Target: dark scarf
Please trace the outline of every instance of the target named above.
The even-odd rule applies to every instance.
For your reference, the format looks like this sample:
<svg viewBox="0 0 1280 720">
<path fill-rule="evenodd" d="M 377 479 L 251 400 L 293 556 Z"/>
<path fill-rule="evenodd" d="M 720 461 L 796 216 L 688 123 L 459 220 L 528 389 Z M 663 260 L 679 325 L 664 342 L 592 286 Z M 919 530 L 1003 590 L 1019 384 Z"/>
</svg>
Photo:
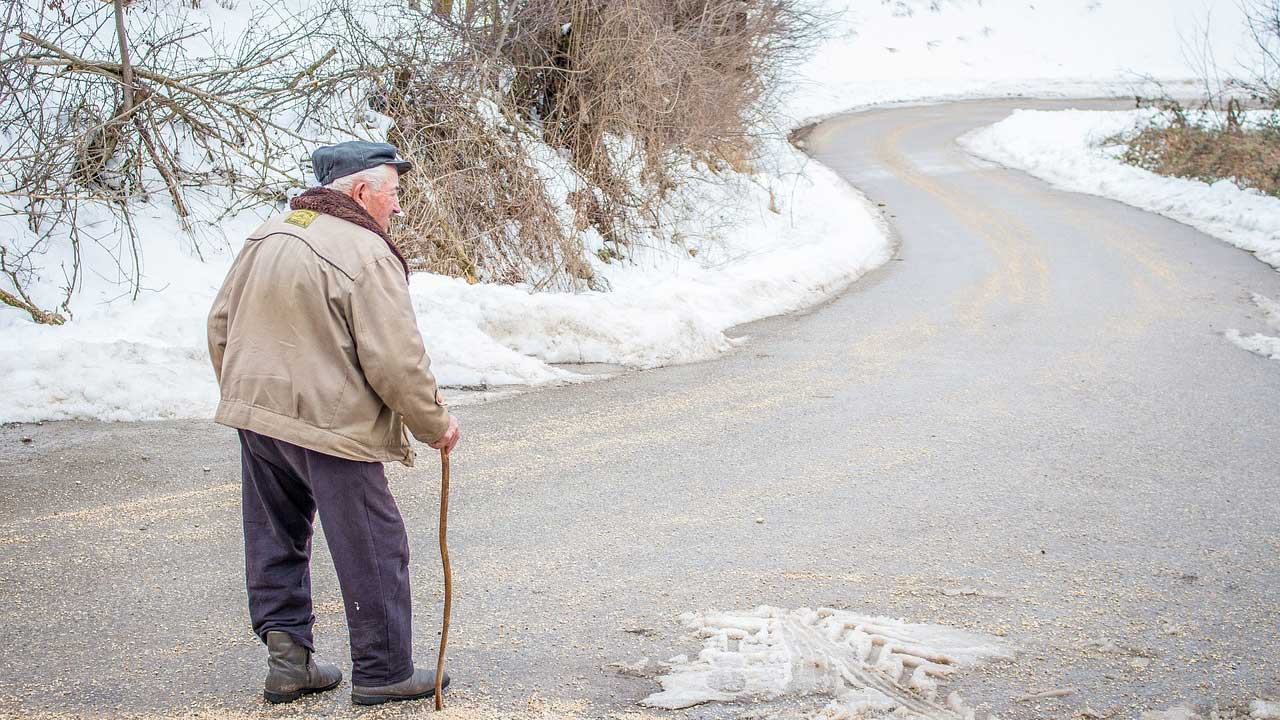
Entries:
<svg viewBox="0 0 1280 720">
<path fill-rule="evenodd" d="M 347 221 L 376 234 L 381 237 L 403 266 L 407 282 L 409 277 L 409 268 L 406 260 L 387 234 L 355 200 L 343 193 L 323 187 L 314 187 L 292 199 L 289 206 L 294 210 L 308 210 L 332 216 Z"/>
</svg>

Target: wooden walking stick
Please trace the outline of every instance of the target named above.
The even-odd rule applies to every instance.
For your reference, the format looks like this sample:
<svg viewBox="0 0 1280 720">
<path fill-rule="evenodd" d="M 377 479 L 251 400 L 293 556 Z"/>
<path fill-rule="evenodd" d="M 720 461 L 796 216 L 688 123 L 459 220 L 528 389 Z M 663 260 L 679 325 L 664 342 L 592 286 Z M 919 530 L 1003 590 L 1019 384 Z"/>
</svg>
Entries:
<svg viewBox="0 0 1280 720">
<path fill-rule="evenodd" d="M 441 449 L 442 472 L 439 527 L 439 542 L 442 561 L 445 589 L 442 628 L 437 664 L 435 694 L 435 711 L 443 710 L 442 685 L 444 674 L 444 662 L 450 619 L 452 586 L 451 577 L 451 570 L 447 546 L 447 518 L 449 487 L 450 461 L 448 449 Z"/>
</svg>

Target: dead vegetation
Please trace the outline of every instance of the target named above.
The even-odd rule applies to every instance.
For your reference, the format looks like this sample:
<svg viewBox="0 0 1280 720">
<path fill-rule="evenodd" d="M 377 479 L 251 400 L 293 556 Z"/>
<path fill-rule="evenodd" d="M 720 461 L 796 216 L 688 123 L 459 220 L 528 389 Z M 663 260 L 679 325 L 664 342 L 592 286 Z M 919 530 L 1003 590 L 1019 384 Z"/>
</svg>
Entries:
<svg viewBox="0 0 1280 720">
<path fill-rule="evenodd" d="M 1242 187 L 1249 187 L 1280 199 L 1280 128 L 1273 121 L 1247 127 L 1235 110 L 1228 111 L 1220 122 L 1216 114 L 1188 113 L 1180 107 L 1165 107 L 1164 121 L 1143 128 L 1127 139 L 1122 159 L 1128 163 L 1163 175 L 1199 180 L 1210 184 L 1227 178 Z"/>
<path fill-rule="evenodd" d="M 1125 147 L 1121 157 L 1125 162 L 1164 175 L 1210 182 L 1225 180 L 1280 198 L 1280 0 L 1243 0 L 1257 57 L 1249 75 L 1242 77 L 1223 77 L 1205 41 L 1189 49 L 1204 83 L 1204 100 L 1192 108 L 1166 94 L 1156 99 L 1138 98 L 1138 106 L 1159 109 L 1146 125 L 1118 140 Z"/>
<path fill-rule="evenodd" d="M 28 232 L 0 241 L 0 301 L 25 309 L 37 322 L 57 322 L 69 308 L 81 274 L 79 246 L 87 241 L 109 248 L 121 283 L 136 294 L 142 279 L 134 214 L 141 203 L 167 202 L 201 250 L 195 226 L 254 205 L 283 201 L 286 195 L 310 184 L 308 149 L 352 136 L 389 139 L 420 168 L 404 180 L 405 217 L 392 229 L 414 266 L 479 282 L 527 283 L 535 288 L 599 287 L 585 258 L 582 232 L 594 228 L 608 244 L 600 257 L 625 258 L 627 246 L 660 225 L 660 209 L 673 190 L 690 179 L 694 162 L 714 168 L 748 168 L 753 135 L 768 131 L 769 92 L 782 68 L 814 41 L 817 24 L 792 0 L 508 0 L 390 4 L 353 0 L 316 4 L 304 18 L 254 0 L 218 0 L 219 5 L 255 15 L 250 30 L 235 47 L 219 47 L 216 35 L 182 21 L 186 7 L 19 0 L 4 10 L 0 90 L 9 100 L 0 109 L 0 166 L 4 211 L 22 217 Z M 71 259 L 56 314 L 23 290 L 49 271 L 41 262 L 50 253 Z M 81 216 L 105 211 L 114 216 L 114 232 L 88 236 Z"/>
<path fill-rule="evenodd" d="M 0 50 L 0 169 L 4 214 L 21 218 L 27 232 L 0 238 L 0 271 L 10 287 L 0 299 L 31 314 L 34 321 L 60 324 L 81 279 L 81 252 L 85 243 L 98 244 L 114 259 L 114 273 L 127 292 L 136 294 L 141 286 L 140 246 L 134 216 L 139 204 L 164 196 L 186 231 L 199 218 L 207 223 L 249 205 L 281 199 L 291 184 L 297 144 L 311 140 L 300 128 L 332 118 L 316 110 L 331 107 L 334 94 L 357 80 L 350 68 L 337 67 L 338 75 L 327 74 L 333 54 L 306 42 L 307 27 L 267 23 L 223 54 L 191 59 L 186 51 L 188 44 L 208 41 L 181 22 L 179 15 L 127 9 L 125 3 L 21 1 L 7 4 Z M 52 253 L 60 258 L 63 283 L 59 312 L 40 309 L 24 288 L 41 274 L 43 257 Z M 191 196 L 218 192 L 219 211 L 195 218 Z M 123 28 L 126 11 L 142 19 L 131 37 Z M 104 211 L 115 218 L 112 231 L 88 231 L 101 223 Z M 202 252 L 198 235 L 191 233 L 191 247 Z"/>
<path fill-rule="evenodd" d="M 405 180 L 407 218 L 396 230 L 397 238 L 420 267 L 477 281 L 523 282 L 539 288 L 601 287 L 584 258 L 581 231 L 594 228 L 607 245 L 596 254 L 609 259 L 625 257 L 627 247 L 660 224 L 659 211 L 671 191 L 689 179 L 692 162 L 746 170 L 752 136 L 765 131 L 769 89 L 782 66 L 813 42 L 817 24 L 790 0 L 522 0 L 479 9 L 471 2 L 432 20 L 447 25 L 458 39 L 454 54 L 423 65 L 410 37 L 376 44 L 388 74 L 379 79 L 385 111 L 397 123 L 388 137 L 429 170 Z M 567 221 L 558 215 L 566 203 L 573 216 Z M 546 146 L 562 155 L 547 158 Z"/>
</svg>

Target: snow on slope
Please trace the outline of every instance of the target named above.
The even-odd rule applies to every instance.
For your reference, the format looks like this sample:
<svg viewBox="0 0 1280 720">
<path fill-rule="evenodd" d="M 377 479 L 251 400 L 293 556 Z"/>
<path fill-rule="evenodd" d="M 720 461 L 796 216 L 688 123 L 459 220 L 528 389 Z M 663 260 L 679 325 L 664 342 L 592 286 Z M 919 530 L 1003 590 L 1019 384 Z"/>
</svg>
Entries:
<svg viewBox="0 0 1280 720">
<path fill-rule="evenodd" d="M 832 24 L 835 37 L 823 46 L 799 73 L 803 80 L 788 110 L 795 120 L 824 116 L 857 107 L 894 102 L 1011 95 L 1082 97 L 1129 95 L 1133 89 L 1153 89 L 1139 80 L 1145 76 L 1186 89 L 1185 81 L 1197 76 L 1187 64 L 1197 45 L 1207 46 L 1224 71 L 1247 57 L 1250 46 L 1238 3 L 1202 0 L 824 0 L 822 8 L 844 15 Z"/>
<path fill-rule="evenodd" d="M 1256 254 L 1262 261 L 1280 269 L 1280 200 L 1224 180 L 1211 185 L 1200 181 L 1162 176 L 1124 163 L 1114 157 L 1117 146 L 1104 146 L 1106 140 L 1131 130 L 1153 115 L 1151 111 L 1110 112 L 1088 111 L 1023 111 L 1015 111 L 1008 119 L 963 138 L 962 145 L 979 156 L 1028 172 L 1064 189 L 1107 197 L 1167 216 Z"/>
<path fill-rule="evenodd" d="M 470 285 L 461 280 L 425 273 L 413 274 L 410 290 L 434 369 L 444 385 L 485 386 L 573 379 L 573 374 L 548 363 L 612 363 L 641 368 L 704 359 L 732 347 L 723 331 L 739 323 L 816 304 L 847 286 L 853 279 L 888 259 L 889 246 L 878 216 L 863 197 L 826 169 L 779 142 L 771 150 L 777 166 L 764 185 L 745 176 L 732 177 L 727 184 L 703 184 L 682 199 L 691 206 L 716 208 L 717 217 L 685 219 L 682 229 L 696 258 L 676 246 L 639 255 L 635 264 L 598 264 L 595 269 L 611 283 L 612 292 L 534 293 L 520 286 Z M 75 320 L 62 327 L 36 326 L 14 310 L 0 313 L 0 422 L 88 418 L 119 421 L 210 416 L 219 397 L 206 351 L 205 316 L 234 253 L 227 248 L 202 263 L 174 242 L 180 235 L 172 214 L 159 209 L 145 220 L 147 287 L 137 301 L 109 300 L 112 282 L 89 282 L 100 302 L 84 303 Z M 247 236 L 260 218 L 245 214 L 225 228 L 228 242 Z M 781 212 L 770 211 L 770 186 Z"/>
<path fill-rule="evenodd" d="M 687 192 L 681 230 L 684 246 L 657 239 L 637 252 L 636 264 L 593 265 L 614 290 L 609 293 L 529 293 L 525 287 L 476 286 L 419 272 L 410 284 L 422 331 L 444 385 L 494 385 L 565 380 L 574 376 L 550 363 L 599 362 L 644 367 L 708 358 L 733 346 L 723 331 L 735 324 L 812 305 L 831 296 L 889 256 L 890 245 L 874 210 L 841 180 L 779 141 L 762 152 L 771 167 L 755 176 L 736 176 L 730 184 Z M 1010 0 L 817 0 L 822 10 L 844 14 L 833 37 L 804 68 L 778 123 L 784 129 L 810 117 L 874 103 L 1013 92 L 1094 94 L 1124 84 L 1132 71 L 1173 79 L 1185 77 L 1178 34 L 1193 32 L 1210 4 L 1201 0 L 1058 0 L 1050 4 Z M 214 226 L 197 225 L 204 260 L 197 259 L 163 198 L 140 210 L 143 235 L 140 259 L 144 290 L 136 300 L 121 295 L 118 269 L 101 248 L 83 247 L 88 271 L 77 294 L 74 320 L 62 328 L 35 326 L 19 311 L 0 307 L 0 422 L 76 418 L 127 420 L 208 416 L 217 399 L 204 345 L 204 315 L 241 239 L 274 207 L 263 207 Z M 229 0 L 186 11 L 236 36 L 257 0 Z M 67 258 L 44 257 L 45 286 L 34 289 L 47 308 L 55 301 Z M 1240 32 L 1231 7 L 1218 7 L 1213 17 L 1214 42 L 1226 48 Z M 121 242 L 113 217 L 89 212 L 82 219 L 107 246 Z M 9 216 L 0 232 L 24 232 Z"/>
</svg>

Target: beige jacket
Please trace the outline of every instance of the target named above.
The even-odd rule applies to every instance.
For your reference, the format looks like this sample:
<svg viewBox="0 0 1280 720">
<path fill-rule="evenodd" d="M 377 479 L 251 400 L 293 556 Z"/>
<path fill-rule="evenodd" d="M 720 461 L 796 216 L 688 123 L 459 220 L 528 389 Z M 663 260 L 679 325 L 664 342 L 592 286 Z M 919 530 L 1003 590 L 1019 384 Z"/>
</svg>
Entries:
<svg viewBox="0 0 1280 720">
<path fill-rule="evenodd" d="M 215 422 L 249 430 L 321 452 L 358 461 L 399 461 L 412 466 L 414 455 L 404 429 L 424 443 L 436 442 L 447 430 L 450 416 L 442 404 L 417 325 L 402 265 L 379 235 L 344 220 L 308 210 L 296 210 L 268 221 L 245 242 L 214 302 L 208 321 L 209 352 L 221 392 Z"/>
</svg>

